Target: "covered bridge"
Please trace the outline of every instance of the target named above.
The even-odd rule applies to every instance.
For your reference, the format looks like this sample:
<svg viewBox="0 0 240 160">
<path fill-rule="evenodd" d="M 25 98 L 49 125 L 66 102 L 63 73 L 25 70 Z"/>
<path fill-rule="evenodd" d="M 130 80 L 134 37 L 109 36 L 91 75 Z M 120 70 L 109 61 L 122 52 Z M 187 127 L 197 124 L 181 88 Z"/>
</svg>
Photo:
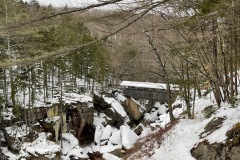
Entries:
<svg viewBox="0 0 240 160">
<path fill-rule="evenodd" d="M 123 91 L 124 95 L 128 97 L 132 97 L 137 99 L 141 99 L 154 100 L 162 102 L 167 102 L 166 93 L 166 84 L 162 83 L 141 82 L 129 81 L 122 81 L 120 85 L 121 86 L 123 87 Z M 174 98 L 175 98 L 175 93 L 177 89 L 176 86 L 172 85 L 171 86 L 171 97 Z"/>
</svg>

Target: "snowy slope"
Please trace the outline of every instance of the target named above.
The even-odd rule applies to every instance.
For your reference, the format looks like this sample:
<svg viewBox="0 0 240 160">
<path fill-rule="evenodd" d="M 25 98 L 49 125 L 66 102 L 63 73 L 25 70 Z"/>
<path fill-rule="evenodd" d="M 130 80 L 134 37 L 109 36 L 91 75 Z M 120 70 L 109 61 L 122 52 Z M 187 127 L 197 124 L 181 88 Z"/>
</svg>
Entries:
<svg viewBox="0 0 240 160">
<path fill-rule="evenodd" d="M 203 117 L 202 110 L 206 107 L 212 105 L 216 105 L 213 98 L 209 96 L 196 100 L 195 113 L 195 119 L 180 119 L 179 123 L 166 134 L 165 133 L 164 139 L 161 145 L 156 146 L 151 157 L 143 156 L 139 159 L 146 160 L 195 160 L 195 158 L 191 156 L 190 150 L 194 147 L 200 142 L 204 141 L 205 139 L 210 143 L 225 143 L 226 138 L 226 132 L 233 127 L 233 125 L 240 121 L 240 105 L 233 108 L 229 104 L 223 103 L 220 109 L 217 110 L 211 117 L 207 119 Z M 201 139 L 199 135 L 204 131 L 204 127 L 215 117 L 224 117 L 226 118 L 221 127 L 212 133 L 205 137 Z M 132 155 L 127 159 L 133 159 L 134 155 Z"/>
<path fill-rule="evenodd" d="M 85 147 L 81 147 L 77 139 L 70 133 L 63 133 L 63 148 L 61 148 L 61 144 L 58 144 L 47 139 L 49 135 L 45 133 L 39 133 L 38 138 L 31 143 L 24 143 L 19 154 L 15 155 L 8 151 L 7 147 L 2 147 L 3 153 L 12 159 L 18 159 L 23 156 L 37 155 L 39 154 L 46 155 L 50 158 L 54 157 L 58 152 L 62 151 L 62 159 L 66 160 L 70 159 L 71 156 L 77 158 L 88 158 L 87 153 L 89 152 L 100 151 L 106 160 L 119 160 L 119 158 L 109 153 L 117 149 L 130 149 L 138 139 L 143 138 L 150 133 L 152 133 L 160 128 L 164 128 L 170 121 L 170 116 L 166 113 L 167 109 L 164 104 L 156 102 L 153 109 L 148 113 L 144 113 L 144 121 L 149 123 L 149 126 L 145 126 L 141 122 L 138 126 L 142 126 L 143 130 L 140 135 L 134 134 L 134 126 L 132 129 L 126 122 L 118 128 L 108 125 L 107 121 L 111 119 L 104 113 L 94 113 L 94 124 L 96 128 L 94 139 L 94 143 L 90 144 Z M 184 102 L 179 98 L 173 105 L 181 104 L 184 108 L 176 108 L 173 112 L 175 117 L 181 117 L 178 124 L 171 129 L 165 136 L 161 145 L 152 144 L 154 145 L 151 156 L 143 156 L 139 159 L 148 160 L 194 160 L 190 152 L 190 150 L 200 142 L 207 140 L 211 143 L 225 142 L 226 138 L 226 133 L 235 123 L 240 122 L 240 105 L 234 108 L 225 103 L 223 103 L 221 108 L 216 111 L 210 118 L 204 118 L 202 111 L 204 108 L 211 105 L 216 106 L 213 96 L 208 95 L 208 96 L 197 99 L 195 103 L 195 119 L 189 119 L 185 116 L 180 114 L 186 109 Z M 127 99 L 119 93 L 115 98 L 103 97 L 106 102 L 110 104 L 118 114 L 127 119 L 128 116 L 121 104 Z M 204 131 L 204 127 L 215 117 L 225 117 L 225 120 L 220 128 L 200 140 L 200 135 Z M 74 93 L 65 93 L 63 96 L 63 100 L 67 103 L 73 104 L 77 102 L 83 102 L 92 103 L 92 97 L 88 95 L 81 95 Z M 25 136 L 25 126 L 13 129 L 12 127 L 6 128 L 10 135 L 18 137 Z M 51 99 L 52 104 L 59 98 Z M 129 157 L 129 159 L 134 159 L 134 154 Z M 7 112 L 4 112 L 4 114 L 11 116 Z"/>
</svg>

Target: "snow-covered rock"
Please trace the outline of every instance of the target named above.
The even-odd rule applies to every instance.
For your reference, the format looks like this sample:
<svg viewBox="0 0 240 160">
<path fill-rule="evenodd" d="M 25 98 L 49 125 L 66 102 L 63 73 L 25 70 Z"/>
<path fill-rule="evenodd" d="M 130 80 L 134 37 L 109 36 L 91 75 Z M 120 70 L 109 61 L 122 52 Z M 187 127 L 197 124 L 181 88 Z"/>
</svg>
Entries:
<svg viewBox="0 0 240 160">
<path fill-rule="evenodd" d="M 157 112 L 152 112 L 154 113 L 145 113 L 144 115 L 144 119 L 151 122 L 157 121 L 155 120 L 159 117 L 157 117 Z"/>
<path fill-rule="evenodd" d="M 141 105 L 136 101 L 134 99 L 128 98 L 125 102 L 124 108 L 125 110 L 128 114 L 130 118 L 137 121 L 142 117 L 146 110 L 146 108 Z"/>
<path fill-rule="evenodd" d="M 93 104 L 94 102 L 94 107 L 98 110 L 103 111 L 109 118 L 107 119 L 107 123 L 110 124 L 116 124 L 118 128 L 119 127 L 126 121 L 129 119 L 128 116 L 123 107 L 117 100 L 111 97 L 108 97 L 104 95 L 101 96 L 97 95 L 94 94 L 94 99 Z"/>
<path fill-rule="evenodd" d="M 106 114 L 111 120 L 108 121 L 108 124 L 111 124 L 117 126 L 115 127 L 120 127 L 124 122 L 126 117 L 122 117 L 115 109 L 111 107 L 111 108 L 106 109 L 105 112 Z"/>
<path fill-rule="evenodd" d="M 80 158 L 85 158 L 83 157 L 87 158 L 86 155 L 80 154 L 84 151 L 82 150 L 84 149 L 80 148 L 78 139 L 73 135 L 69 133 L 63 133 L 63 142 L 62 140 L 63 144 L 62 153 L 63 153 L 62 158 L 64 160 L 68 160 L 71 155 L 71 157 Z"/>
<path fill-rule="evenodd" d="M 117 101 L 113 98 L 105 97 L 103 97 L 106 102 L 112 106 L 112 109 L 113 107 L 115 111 L 123 117 L 126 117 L 127 115 L 122 105 Z"/>
<path fill-rule="evenodd" d="M 107 125 L 104 129 L 101 137 L 100 140 L 108 140 L 110 137 L 112 133 L 112 127 L 109 125 Z"/>
<path fill-rule="evenodd" d="M 118 132 L 113 132 L 112 135 L 109 140 L 112 144 L 117 145 L 121 144 L 121 139 L 120 130 L 116 131 Z"/>
<path fill-rule="evenodd" d="M 134 144 L 139 138 L 139 137 L 136 133 L 126 126 L 122 125 L 120 128 L 120 130 L 122 145 L 127 149 L 128 149 L 132 148 Z"/>
<path fill-rule="evenodd" d="M 102 109 L 106 109 L 112 106 L 104 100 L 102 96 L 98 94 L 94 94 L 93 97 L 93 103 L 94 107 L 100 110 Z"/>
<path fill-rule="evenodd" d="M 121 94 L 117 92 L 116 91 L 114 95 L 116 100 L 122 104 L 128 99 Z"/>
<path fill-rule="evenodd" d="M 106 124 L 106 120 L 110 117 L 107 117 L 105 113 L 96 113 L 95 111 L 94 116 L 94 123 L 93 121 L 94 125 L 94 126 L 98 126 L 100 124 Z"/>
<path fill-rule="evenodd" d="M 160 102 L 156 102 L 154 105 L 155 108 L 158 108 L 158 113 L 161 114 L 165 114 L 167 111 L 167 109 L 165 105 L 163 104 L 158 103 Z"/>
<path fill-rule="evenodd" d="M 143 127 L 144 127 L 142 123 L 140 123 L 134 130 L 134 132 L 138 135 L 140 135 L 142 133 L 143 129 Z"/>
<path fill-rule="evenodd" d="M 41 155 L 48 156 L 48 158 L 52 158 L 55 157 L 56 153 L 60 152 L 61 148 L 60 146 L 51 141 L 47 140 L 47 134 L 43 132 L 41 133 L 39 133 L 39 137 L 34 141 L 30 143 L 24 143 L 22 147 L 20 152 L 25 155 L 32 155 L 36 156 Z"/>
<path fill-rule="evenodd" d="M 108 153 L 104 153 L 103 155 L 103 159 L 104 158 L 107 160 L 121 160 L 123 159 L 119 158 L 118 157 Z"/>
<path fill-rule="evenodd" d="M 101 124 L 99 124 L 96 128 L 94 138 L 94 140 L 96 144 L 100 144 L 100 140 L 102 136 L 104 128 L 105 127 Z"/>
</svg>

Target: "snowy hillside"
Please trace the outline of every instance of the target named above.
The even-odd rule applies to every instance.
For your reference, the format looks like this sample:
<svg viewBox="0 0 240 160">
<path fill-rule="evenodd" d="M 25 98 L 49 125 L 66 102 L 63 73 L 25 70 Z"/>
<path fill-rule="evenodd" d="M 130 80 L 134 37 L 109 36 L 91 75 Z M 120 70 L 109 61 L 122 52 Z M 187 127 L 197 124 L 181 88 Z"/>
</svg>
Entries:
<svg viewBox="0 0 240 160">
<path fill-rule="evenodd" d="M 210 98 L 210 94 L 206 97 L 201 98 L 195 101 L 196 105 L 195 119 L 185 119 L 183 114 L 181 115 L 178 123 L 167 133 L 163 136 L 163 140 L 160 146 L 155 143 L 155 147 L 152 152 L 152 156 L 146 156 L 142 154 L 140 159 L 138 154 L 144 153 L 144 147 L 136 153 L 130 156 L 128 159 L 135 159 L 138 155 L 138 159 L 161 160 L 195 160 L 191 153 L 191 149 L 196 146 L 200 143 L 206 140 L 211 144 L 218 143 L 226 143 L 227 138 L 226 133 L 231 129 L 232 129 L 235 124 L 240 122 L 240 104 L 235 107 L 231 107 L 228 103 L 223 104 L 221 108 L 216 110 L 216 112 L 209 118 L 204 118 L 203 111 L 205 107 L 212 106 L 216 106 L 213 98 Z M 216 130 L 210 131 L 205 133 L 205 128 L 211 120 L 224 117 L 223 123 L 218 126 Z"/>
<path fill-rule="evenodd" d="M 31 142 L 22 140 L 26 139 L 29 129 L 25 124 L 18 126 L 7 127 L 6 130 L 10 136 L 19 138 L 18 145 L 21 151 L 17 154 L 13 153 L 5 146 L 2 147 L 3 154 L 10 159 L 20 159 L 23 157 L 36 157 L 43 156 L 49 158 L 58 157 L 60 156 L 63 160 L 67 160 L 73 158 L 88 158 L 90 153 L 101 153 L 106 160 L 119 160 L 123 158 L 127 159 L 158 160 L 193 160 L 195 159 L 191 153 L 192 149 L 205 140 L 211 144 L 218 143 L 227 143 L 227 138 L 226 134 L 236 123 L 240 122 L 240 106 L 237 101 L 235 108 L 224 102 L 221 108 L 218 108 L 213 97 L 212 99 L 211 93 L 204 97 L 198 98 L 195 102 L 195 115 L 194 119 L 188 119 L 183 112 L 186 108 L 184 101 L 179 98 L 174 102 L 173 106 L 182 106 L 174 109 L 173 114 L 178 119 L 178 123 L 168 130 L 170 121 L 168 111 L 165 105 L 155 102 L 150 111 L 143 114 L 142 118 L 139 122 L 135 124 L 131 121 L 131 117 L 125 109 L 124 102 L 128 99 L 118 92 L 112 97 L 102 95 L 96 92 L 95 94 L 99 96 L 110 106 L 106 109 L 97 109 L 94 114 L 94 123 L 95 130 L 93 142 L 86 145 L 82 146 L 76 137 L 72 133 L 68 132 L 62 134 L 62 141 L 56 142 L 49 140 L 52 135 L 50 133 L 42 132 L 37 133 L 36 139 Z M 82 95 L 74 93 L 65 93 L 62 98 L 65 104 L 88 103 L 90 108 L 94 106 L 92 97 L 88 95 Z M 222 119 L 222 123 L 217 124 L 218 126 L 212 130 L 206 129 L 209 123 L 219 118 Z M 210 107 L 214 110 L 207 118 L 203 109 Z M 7 112 L 3 112 L 7 119 L 12 116 L 11 109 Z M 140 105 L 139 109 L 143 113 L 146 109 L 135 100 L 133 101 L 138 105 Z M 116 127 L 114 118 L 117 114 L 120 121 Z M 57 116 L 50 121 L 55 123 L 61 118 Z M 139 143 L 143 145 L 138 150 L 133 151 Z M 167 133 L 159 134 L 156 133 L 161 131 Z M 156 135 L 161 135 L 160 140 Z"/>
</svg>

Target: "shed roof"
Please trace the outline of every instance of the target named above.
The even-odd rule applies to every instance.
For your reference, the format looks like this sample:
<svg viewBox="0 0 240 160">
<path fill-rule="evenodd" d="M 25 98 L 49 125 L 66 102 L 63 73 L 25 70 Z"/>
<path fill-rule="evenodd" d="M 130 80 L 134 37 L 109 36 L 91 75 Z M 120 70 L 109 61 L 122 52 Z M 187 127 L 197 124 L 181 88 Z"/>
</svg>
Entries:
<svg viewBox="0 0 240 160">
<path fill-rule="evenodd" d="M 128 81 L 122 81 L 120 85 L 123 86 L 135 87 L 146 88 L 161 89 L 166 89 L 166 84 L 162 83 L 156 83 L 148 82 L 144 82 Z M 171 84 L 171 89 L 173 90 L 177 88 L 173 87 L 175 86 Z"/>
</svg>

